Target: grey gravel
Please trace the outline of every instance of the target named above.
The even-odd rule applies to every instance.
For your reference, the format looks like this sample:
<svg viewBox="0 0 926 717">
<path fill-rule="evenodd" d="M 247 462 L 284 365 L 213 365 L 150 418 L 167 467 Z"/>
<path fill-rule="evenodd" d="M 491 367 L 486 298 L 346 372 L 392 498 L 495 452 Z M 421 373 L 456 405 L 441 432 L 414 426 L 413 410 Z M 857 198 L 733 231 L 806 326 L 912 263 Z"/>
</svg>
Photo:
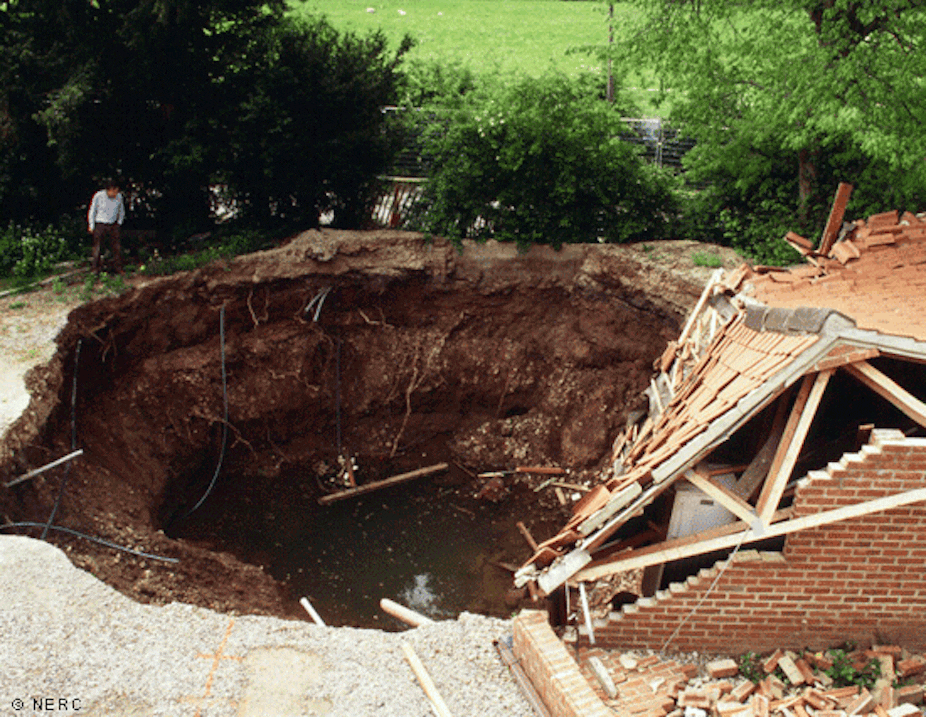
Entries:
<svg viewBox="0 0 926 717">
<path fill-rule="evenodd" d="M 408 641 L 420 657 L 454 716 L 515 717 L 532 713 L 491 642 L 511 634 L 510 622 L 464 613 L 456 620 L 435 623 L 399 634 L 349 628 L 323 628 L 310 623 L 257 616 L 231 616 L 184 604 L 154 606 L 137 604 L 71 564 L 64 553 L 50 544 L 20 536 L 0 536 L 0 714 L 35 714 L 33 698 L 55 699 L 54 714 L 193 717 L 284 717 L 299 715 L 427 717 L 433 713 L 402 653 L 401 642 Z M 16 698 L 26 702 L 22 711 L 13 710 Z"/>
</svg>

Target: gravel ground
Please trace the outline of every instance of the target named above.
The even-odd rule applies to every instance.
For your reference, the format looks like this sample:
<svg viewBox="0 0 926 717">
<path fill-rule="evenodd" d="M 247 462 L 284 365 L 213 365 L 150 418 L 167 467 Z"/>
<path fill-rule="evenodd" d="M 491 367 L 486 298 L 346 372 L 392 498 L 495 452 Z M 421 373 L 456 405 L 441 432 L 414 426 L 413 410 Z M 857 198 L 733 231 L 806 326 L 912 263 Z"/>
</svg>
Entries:
<svg viewBox="0 0 926 717">
<path fill-rule="evenodd" d="M 65 325 L 68 313 L 79 304 L 76 287 L 60 293 L 47 289 L 26 294 L 0 298 L 0 441 L 10 426 L 27 407 L 30 399 L 23 378 L 31 367 L 47 362 L 53 355 L 56 349 L 54 339 Z"/>
<path fill-rule="evenodd" d="M 64 553 L 50 544 L 17 535 L 0 538 L 0 715 L 35 713 L 34 699 L 53 699 L 55 714 L 116 716 L 287 717 L 294 715 L 330 715 L 334 717 L 427 717 L 433 712 L 403 655 L 400 644 L 408 641 L 422 661 L 454 716 L 518 717 L 532 714 L 491 642 L 510 634 L 511 623 L 464 613 L 455 621 L 440 622 L 398 634 L 348 628 L 322 628 L 310 623 L 252 616 L 232 616 L 182 604 L 155 606 L 137 604 L 72 565 Z M 171 569 L 154 563 L 152 570 Z"/>
</svg>

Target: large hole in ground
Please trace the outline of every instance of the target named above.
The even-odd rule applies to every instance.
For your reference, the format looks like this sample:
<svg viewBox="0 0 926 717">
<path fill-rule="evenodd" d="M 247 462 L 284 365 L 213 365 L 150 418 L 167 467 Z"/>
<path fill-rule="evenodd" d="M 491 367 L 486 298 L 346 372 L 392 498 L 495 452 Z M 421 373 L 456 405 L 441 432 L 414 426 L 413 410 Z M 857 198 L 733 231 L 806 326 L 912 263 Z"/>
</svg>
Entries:
<svg viewBox="0 0 926 717">
<path fill-rule="evenodd" d="M 297 615 L 299 596 L 307 595 L 332 624 L 379 625 L 378 600 L 387 596 L 438 617 L 468 610 L 504 616 L 513 607 L 509 566 L 530 554 L 514 524 L 522 519 L 541 541 L 557 531 L 567 511 L 549 490 L 534 492 L 542 478 L 508 474 L 491 487 L 476 474 L 534 464 L 561 465 L 589 478 L 600 465 L 628 407 L 647 384 L 653 360 L 678 328 L 678 315 L 664 296 L 673 291 L 689 302 L 698 284 L 667 286 L 663 276 L 650 296 L 633 286 L 632 269 L 607 263 L 616 247 L 588 248 L 523 257 L 495 256 L 487 248 L 459 256 L 452 248 L 408 236 L 354 239 L 355 245 L 318 248 L 333 236 L 311 233 L 274 252 L 155 282 L 125 296 L 80 308 L 59 340 L 62 348 L 46 375 L 50 416 L 18 454 L 21 463 L 37 464 L 70 448 L 72 370 L 77 360 L 76 434 L 85 454 L 74 466 L 56 521 L 136 548 L 180 558 L 173 566 L 109 551 L 86 542 L 59 537 L 74 561 L 136 598 L 159 601 L 179 600 L 227 610 Z M 342 457 L 356 462 L 355 480 L 360 484 L 445 461 L 449 471 L 324 507 L 318 497 L 345 488 Z M 10 520 L 45 520 L 58 494 L 61 475 L 52 473 L 3 497 L 1 507 Z M 223 401 L 220 314 L 223 305 L 228 406 L 227 445 L 222 453 Z M 223 466 L 208 492 L 220 456 Z"/>
</svg>

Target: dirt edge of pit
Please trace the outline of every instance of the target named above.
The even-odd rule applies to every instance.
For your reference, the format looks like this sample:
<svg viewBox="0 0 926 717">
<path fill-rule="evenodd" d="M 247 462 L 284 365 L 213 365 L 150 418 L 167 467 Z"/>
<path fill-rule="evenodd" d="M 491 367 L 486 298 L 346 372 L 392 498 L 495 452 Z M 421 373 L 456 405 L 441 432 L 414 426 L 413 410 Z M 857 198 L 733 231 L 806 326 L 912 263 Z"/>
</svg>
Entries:
<svg viewBox="0 0 926 717">
<path fill-rule="evenodd" d="M 306 302 L 324 287 L 353 287 L 359 300 L 389 296 L 412 284 L 425 287 L 431 298 L 462 292 L 491 306 L 505 306 L 527 290 L 532 294 L 520 309 L 527 312 L 538 297 L 557 296 L 567 303 L 622 307 L 640 324 L 652 323 L 662 337 L 669 339 L 700 292 L 710 270 L 692 267 L 690 253 L 704 247 L 693 242 L 649 246 L 572 245 L 558 252 L 541 246 L 521 255 L 510 244 L 467 244 L 461 253 L 448 242 L 402 231 L 348 232 L 325 230 L 302 233 L 280 248 L 239 258 L 227 263 L 151 281 L 119 297 L 101 300 L 76 308 L 58 339 L 58 351 L 48 364 L 32 370 L 26 379 L 32 398 L 29 407 L 7 433 L 0 449 L 0 472 L 9 477 L 69 450 L 70 400 L 78 340 L 83 348 L 81 361 L 119 366 L 124 376 L 143 363 L 186 347 L 209 346 L 204 363 L 215 365 L 218 341 L 217 310 L 222 304 L 234 308 L 258 330 L 277 298 L 299 286 Z M 141 481 L 125 490 L 124 480 L 132 474 L 131 464 L 94 460 L 93 455 L 107 450 L 102 442 L 75 466 L 57 522 L 148 552 L 182 558 L 178 566 L 166 566 L 68 538 L 56 538 L 75 563 L 138 600 L 157 602 L 184 601 L 226 611 L 294 615 L 299 609 L 283 586 L 260 567 L 242 561 L 229 552 L 194 542 L 171 540 L 159 528 L 154 503 L 163 501 L 163 484 Z M 50 473 L 2 495 L 0 505 L 5 521 L 45 520 L 58 495 L 61 474 Z M 607 361 L 608 353 L 590 358 L 584 344 L 563 362 Z M 645 359 L 634 359 L 640 382 L 660 349 L 652 345 Z M 83 368 L 83 386 L 112 382 L 112 377 Z M 143 328 L 159 322 L 170 330 L 159 336 Z M 409 321 L 438 321 L 423 308 Z M 190 315 L 176 315 L 178 305 L 193 305 Z M 716 249 L 730 265 L 737 259 Z M 581 402 L 580 394 L 563 394 L 574 402 Z M 371 312 L 365 319 L 374 323 L 380 319 Z M 125 491 L 116 501 L 111 493 Z"/>
</svg>

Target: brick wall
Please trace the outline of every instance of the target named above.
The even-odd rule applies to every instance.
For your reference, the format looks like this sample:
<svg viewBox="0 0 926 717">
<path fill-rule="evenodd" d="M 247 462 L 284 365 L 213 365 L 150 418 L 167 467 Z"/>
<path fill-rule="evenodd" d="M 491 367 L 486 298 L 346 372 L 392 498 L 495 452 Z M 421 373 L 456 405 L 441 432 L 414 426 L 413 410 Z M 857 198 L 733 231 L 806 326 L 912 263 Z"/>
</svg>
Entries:
<svg viewBox="0 0 926 717">
<path fill-rule="evenodd" d="M 595 630 L 600 645 L 623 648 L 660 648 L 691 610 L 704 599 L 670 645 L 670 649 L 723 653 L 770 650 L 779 647 L 821 649 L 850 639 L 861 643 L 901 644 L 915 650 L 926 650 L 926 504 L 920 503 L 789 535 L 782 553 L 762 553 L 744 549 L 735 556 L 706 600 L 705 593 L 719 573 L 723 562 L 681 583 L 611 614 L 606 624 Z M 869 444 L 822 470 L 811 472 L 799 485 L 794 503 L 797 516 L 804 516 L 926 486 L 926 439 L 909 439 L 897 430 L 875 430 Z"/>
<path fill-rule="evenodd" d="M 545 612 L 527 610 L 518 615 L 513 621 L 513 651 L 543 701 L 554 717 L 610 717 L 612 713 L 591 688 L 583 676 L 577 664 L 549 626 Z"/>
</svg>

